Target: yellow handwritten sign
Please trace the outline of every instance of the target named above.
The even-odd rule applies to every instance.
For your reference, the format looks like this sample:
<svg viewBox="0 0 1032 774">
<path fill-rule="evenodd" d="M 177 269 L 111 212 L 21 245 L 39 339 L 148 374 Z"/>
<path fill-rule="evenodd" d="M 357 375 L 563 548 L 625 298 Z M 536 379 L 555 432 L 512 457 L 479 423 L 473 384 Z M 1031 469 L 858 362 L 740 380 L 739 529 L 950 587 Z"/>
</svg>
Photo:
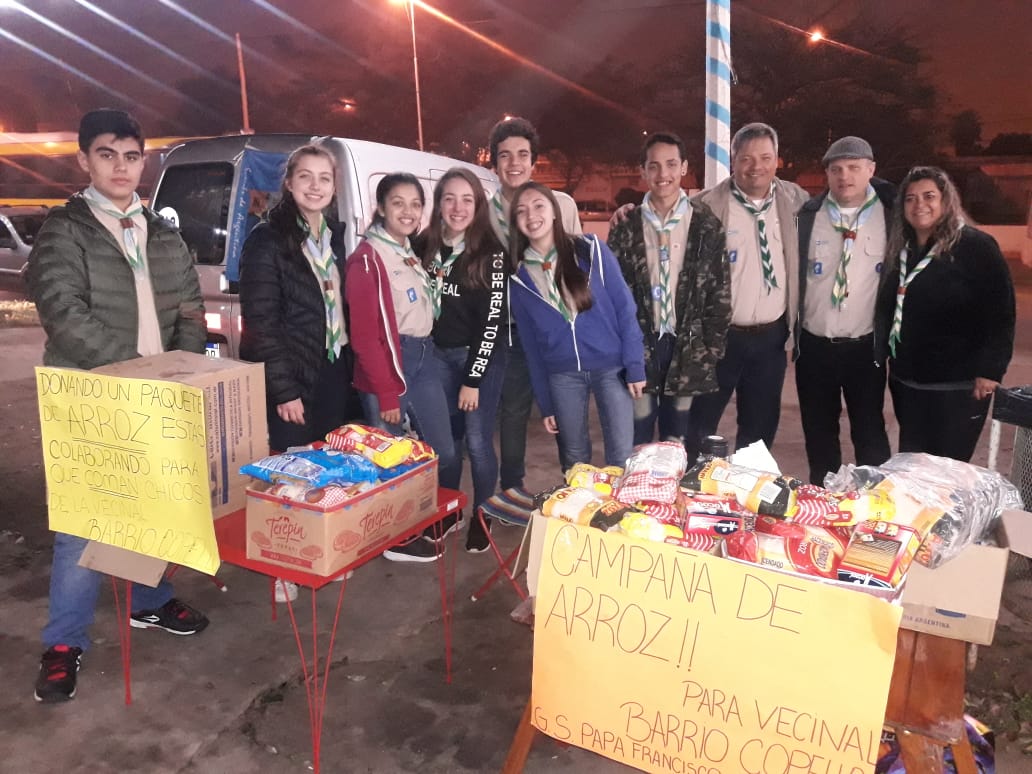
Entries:
<svg viewBox="0 0 1032 774">
<path fill-rule="evenodd" d="M 219 565 L 210 501 L 203 395 L 200 389 L 172 382 L 108 376 L 90 372 L 40 367 L 36 369 L 50 528 L 214 574 Z"/>
<path fill-rule="evenodd" d="M 679 774 L 862 774 L 874 771 L 894 658 L 900 609 L 864 594 L 796 579 L 767 570 L 661 544 L 649 543 L 549 519 L 536 602 L 532 703 L 534 726 L 551 736 L 646 771 Z"/>
</svg>

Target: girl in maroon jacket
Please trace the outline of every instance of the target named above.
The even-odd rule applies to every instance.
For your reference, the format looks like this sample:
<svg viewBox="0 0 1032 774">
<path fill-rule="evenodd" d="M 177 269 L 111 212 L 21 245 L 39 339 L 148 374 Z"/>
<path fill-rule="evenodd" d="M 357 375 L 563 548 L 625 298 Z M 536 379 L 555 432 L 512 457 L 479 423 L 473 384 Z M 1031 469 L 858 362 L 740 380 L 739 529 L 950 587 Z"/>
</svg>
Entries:
<svg viewBox="0 0 1032 774">
<path fill-rule="evenodd" d="M 426 196 L 417 178 L 407 173 L 386 174 L 376 188 L 377 210 L 365 237 L 345 264 L 345 290 L 349 312 L 349 331 L 355 358 L 353 383 L 360 394 L 367 422 L 401 436 L 403 416 L 438 455 L 441 472 L 454 466 L 455 451 L 443 381 L 432 337 L 435 304 L 432 279 L 411 247 L 410 238 L 420 226 Z M 439 556 L 429 534 L 383 553 L 386 558 L 396 561 L 433 561 Z M 442 538 L 459 524 L 454 515 L 437 531 Z"/>
</svg>

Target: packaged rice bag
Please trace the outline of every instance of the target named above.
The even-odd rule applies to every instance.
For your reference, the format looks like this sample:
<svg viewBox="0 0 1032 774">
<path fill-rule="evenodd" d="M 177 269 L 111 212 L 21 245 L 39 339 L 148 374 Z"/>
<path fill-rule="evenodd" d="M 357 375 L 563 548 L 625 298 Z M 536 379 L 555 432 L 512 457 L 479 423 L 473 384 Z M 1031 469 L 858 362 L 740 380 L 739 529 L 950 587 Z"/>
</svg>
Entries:
<svg viewBox="0 0 1032 774">
<path fill-rule="evenodd" d="M 598 494 L 590 489 L 568 487 L 554 490 L 541 505 L 541 512 L 546 516 L 578 524 L 590 526 L 607 531 L 633 510 L 619 501 Z"/>
<path fill-rule="evenodd" d="M 413 453 L 413 441 L 406 438 L 400 438 L 380 429 L 358 424 L 348 424 L 331 431 L 327 435 L 325 440 L 331 448 L 349 452 L 356 452 L 383 468 L 391 468 L 404 462 Z"/>
<path fill-rule="evenodd" d="M 628 460 L 623 474 L 614 489 L 614 496 L 623 503 L 631 504 L 641 501 L 665 503 L 674 503 L 680 491 L 680 481 L 687 467 L 687 456 L 682 443 L 662 442 L 642 445 L 636 449 Z"/>
<path fill-rule="evenodd" d="M 725 543 L 729 556 L 764 566 L 811 576 L 838 579 L 838 569 L 847 548 L 839 535 L 817 527 L 806 527 L 789 523 L 783 523 L 778 527 L 780 534 L 761 531 L 750 532 L 744 531 L 736 532 L 726 538 Z M 757 521 L 757 527 L 764 520 L 761 516 Z"/>
<path fill-rule="evenodd" d="M 755 514 L 747 513 L 725 513 L 719 514 L 688 512 L 684 516 L 683 525 L 685 533 L 708 534 L 718 537 L 723 537 L 738 531 L 752 529 L 757 518 Z"/>
<path fill-rule="evenodd" d="M 853 491 L 845 493 L 835 493 L 818 486 L 804 484 L 796 489 L 797 501 L 797 510 L 789 517 L 792 522 L 818 526 L 851 526 L 870 519 L 878 519 L 891 520 L 894 511 L 891 497 L 886 493 L 877 489 L 864 491 Z"/>
<path fill-rule="evenodd" d="M 796 491 L 803 483 L 796 479 L 732 464 L 721 458 L 714 458 L 697 469 L 697 475 L 686 482 L 692 489 L 706 494 L 733 495 L 743 507 L 757 514 L 781 517 L 791 516 L 795 512 L 797 498 Z"/>
<path fill-rule="evenodd" d="M 586 463 L 577 463 L 566 472 L 566 481 L 569 486 L 593 489 L 600 494 L 607 496 L 611 496 L 614 482 L 623 472 L 621 468 L 614 466 L 599 468 Z"/>
<path fill-rule="evenodd" d="M 350 484 L 377 480 L 381 472 L 377 466 L 360 455 L 346 453 L 330 449 L 312 449 L 267 457 L 241 467 L 240 472 L 260 480 L 272 483 L 284 482 L 301 484 L 307 487 L 322 487 L 334 484 Z"/>
<path fill-rule="evenodd" d="M 713 535 L 698 533 L 685 533 L 675 525 L 664 523 L 654 518 L 638 513 L 631 513 L 620 521 L 619 526 L 620 531 L 632 538 L 662 543 L 704 552 L 710 552 L 718 545 L 719 539 Z"/>
</svg>

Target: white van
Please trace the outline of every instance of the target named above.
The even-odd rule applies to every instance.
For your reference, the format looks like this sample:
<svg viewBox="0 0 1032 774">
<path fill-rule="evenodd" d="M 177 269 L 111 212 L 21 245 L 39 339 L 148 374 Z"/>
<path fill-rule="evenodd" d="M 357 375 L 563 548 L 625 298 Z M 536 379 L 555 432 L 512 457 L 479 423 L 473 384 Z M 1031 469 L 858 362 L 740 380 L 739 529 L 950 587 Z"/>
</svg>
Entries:
<svg viewBox="0 0 1032 774">
<path fill-rule="evenodd" d="M 154 210 L 177 224 L 194 258 L 205 303 L 208 328 L 208 355 L 237 358 L 240 328 L 237 285 L 241 247 L 247 234 L 278 198 L 286 158 L 295 147 L 315 141 L 331 149 L 337 160 L 336 209 L 328 215 L 346 224 L 346 242 L 348 253 L 356 248 L 375 211 L 375 188 L 387 173 L 402 171 L 416 175 L 425 190 L 427 202 L 423 217 L 424 227 L 429 219 L 433 185 L 452 166 L 464 166 L 476 173 L 489 197 L 498 185 L 494 174 L 479 166 L 432 154 L 366 141 L 296 134 L 232 136 L 188 141 L 167 152 L 150 205 Z"/>
</svg>

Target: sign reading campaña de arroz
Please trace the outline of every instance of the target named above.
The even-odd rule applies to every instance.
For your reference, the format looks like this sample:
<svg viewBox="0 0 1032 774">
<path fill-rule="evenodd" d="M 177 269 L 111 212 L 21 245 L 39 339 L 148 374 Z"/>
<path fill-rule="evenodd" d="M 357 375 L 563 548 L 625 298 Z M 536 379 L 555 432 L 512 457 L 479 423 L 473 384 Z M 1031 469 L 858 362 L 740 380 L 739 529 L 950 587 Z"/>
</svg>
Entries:
<svg viewBox="0 0 1032 774">
<path fill-rule="evenodd" d="M 41 367 L 36 369 L 50 528 L 213 574 L 220 566 L 212 519 L 207 456 L 203 391 L 180 383 L 102 375 L 91 372 Z"/>
<path fill-rule="evenodd" d="M 548 735 L 646 771 L 679 774 L 864 774 L 874 771 L 894 660 L 900 609 L 865 594 L 792 578 L 759 567 L 549 519 L 536 600 L 532 703 L 534 725 Z"/>
</svg>

